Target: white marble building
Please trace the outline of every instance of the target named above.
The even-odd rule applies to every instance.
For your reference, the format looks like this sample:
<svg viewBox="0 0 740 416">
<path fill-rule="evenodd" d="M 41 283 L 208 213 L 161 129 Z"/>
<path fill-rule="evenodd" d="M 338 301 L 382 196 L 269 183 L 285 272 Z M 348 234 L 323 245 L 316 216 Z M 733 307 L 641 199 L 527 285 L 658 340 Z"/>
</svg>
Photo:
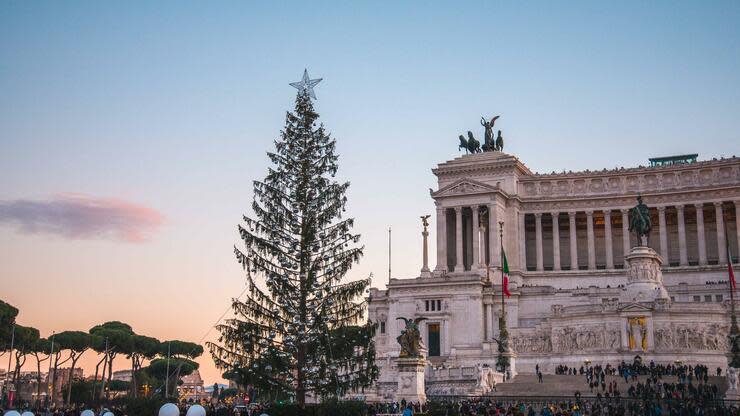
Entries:
<svg viewBox="0 0 740 416">
<path fill-rule="evenodd" d="M 639 354 L 647 361 L 696 363 L 725 367 L 730 304 L 727 280 L 726 240 L 737 263 L 740 234 L 740 158 L 613 170 L 536 174 L 511 154 L 492 152 L 462 156 L 437 166 L 438 190 L 430 192 L 436 208 L 436 229 L 430 231 L 436 242 L 436 266 L 422 269 L 418 278 L 391 279 L 387 290 L 370 290 L 369 319 L 380 324 L 375 341 L 381 374 L 374 393 L 388 398 L 397 380 L 394 363 L 400 349 L 396 341 L 403 324 L 397 317 L 427 317 L 420 325 L 430 364 L 426 371 L 427 387 L 437 384 L 469 386 L 479 373 L 474 367 L 487 364 L 493 368 L 497 354 L 498 319 L 502 306 L 500 263 L 499 222 L 503 222 L 503 244 L 511 271 L 511 297 L 505 299 L 507 323 L 518 372 L 533 372 L 536 364 L 547 373 L 560 364 L 581 365 L 586 361 L 615 364 Z M 640 193 L 652 213 L 653 227 L 649 240 L 654 259 L 647 251 L 629 262 L 624 258 L 637 243 L 628 231 L 628 212 Z M 650 280 L 654 293 L 640 285 Z"/>
</svg>

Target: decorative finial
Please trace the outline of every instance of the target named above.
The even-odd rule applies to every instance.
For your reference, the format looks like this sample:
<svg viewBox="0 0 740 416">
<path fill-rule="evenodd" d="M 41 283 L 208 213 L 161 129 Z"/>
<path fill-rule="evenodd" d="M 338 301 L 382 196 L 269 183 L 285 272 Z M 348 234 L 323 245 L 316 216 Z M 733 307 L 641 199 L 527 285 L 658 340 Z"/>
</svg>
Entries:
<svg viewBox="0 0 740 416">
<path fill-rule="evenodd" d="M 306 69 L 304 69 L 304 73 L 301 81 L 288 84 L 301 91 L 307 90 L 310 98 L 317 99 L 313 89 L 323 78 L 314 79 L 310 79 Z"/>
</svg>

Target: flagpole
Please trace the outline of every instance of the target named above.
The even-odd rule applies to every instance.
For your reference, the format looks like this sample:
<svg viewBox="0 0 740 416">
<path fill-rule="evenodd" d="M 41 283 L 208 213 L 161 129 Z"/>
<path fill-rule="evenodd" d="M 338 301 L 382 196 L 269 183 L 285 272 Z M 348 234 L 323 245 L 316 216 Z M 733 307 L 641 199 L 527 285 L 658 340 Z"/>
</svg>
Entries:
<svg viewBox="0 0 740 416">
<path fill-rule="evenodd" d="M 733 272 L 733 260 L 729 245 L 729 235 L 727 231 L 727 221 L 723 221 L 727 256 L 728 270 L 728 284 L 730 292 L 731 308 L 731 327 L 728 336 L 730 343 L 730 351 L 728 359 L 729 366 L 736 368 L 740 367 L 740 328 L 738 328 L 735 306 L 734 292 L 735 292 Z"/>
<path fill-rule="evenodd" d="M 499 356 L 497 362 L 497 366 L 501 367 L 501 371 L 504 375 L 504 380 L 506 380 L 507 369 L 509 365 L 509 360 L 507 355 L 508 351 L 508 333 L 506 325 L 505 298 L 506 285 L 505 278 L 505 270 L 506 265 L 505 258 L 505 252 L 503 244 L 503 235 L 504 221 L 498 221 L 499 231 L 501 255 L 501 281 L 502 285 L 501 292 L 502 312 L 499 321 L 499 337 L 498 344 Z"/>
</svg>

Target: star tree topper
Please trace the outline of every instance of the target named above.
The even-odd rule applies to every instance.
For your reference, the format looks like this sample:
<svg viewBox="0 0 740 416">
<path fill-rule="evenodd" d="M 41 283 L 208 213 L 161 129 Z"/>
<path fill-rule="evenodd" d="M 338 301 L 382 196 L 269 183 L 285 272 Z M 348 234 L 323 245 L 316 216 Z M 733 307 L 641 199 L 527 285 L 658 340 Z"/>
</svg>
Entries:
<svg viewBox="0 0 740 416">
<path fill-rule="evenodd" d="M 316 96 L 314 92 L 313 87 L 317 85 L 323 78 L 314 79 L 310 79 L 306 69 L 304 69 L 304 73 L 301 81 L 288 84 L 301 91 L 307 90 L 309 95 L 312 99 L 316 99 Z"/>
</svg>

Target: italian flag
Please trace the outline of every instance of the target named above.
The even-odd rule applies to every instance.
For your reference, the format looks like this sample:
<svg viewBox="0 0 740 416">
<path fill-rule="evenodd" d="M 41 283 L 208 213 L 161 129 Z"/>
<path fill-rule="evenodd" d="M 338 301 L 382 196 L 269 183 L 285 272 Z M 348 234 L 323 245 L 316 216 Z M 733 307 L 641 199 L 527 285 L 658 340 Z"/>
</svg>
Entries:
<svg viewBox="0 0 740 416">
<path fill-rule="evenodd" d="M 512 296 L 508 289 L 509 273 L 509 269 L 507 260 L 505 252 L 502 247 L 503 266 L 502 269 L 502 289 L 504 294 L 508 297 Z M 734 278 L 733 281 L 734 283 Z"/>
<path fill-rule="evenodd" d="M 733 269 L 733 260 L 728 240 L 726 240 L 727 244 L 726 245 L 727 252 L 728 270 L 729 278 L 731 283 L 731 287 L 733 291 L 736 289 L 736 282 Z"/>
</svg>

